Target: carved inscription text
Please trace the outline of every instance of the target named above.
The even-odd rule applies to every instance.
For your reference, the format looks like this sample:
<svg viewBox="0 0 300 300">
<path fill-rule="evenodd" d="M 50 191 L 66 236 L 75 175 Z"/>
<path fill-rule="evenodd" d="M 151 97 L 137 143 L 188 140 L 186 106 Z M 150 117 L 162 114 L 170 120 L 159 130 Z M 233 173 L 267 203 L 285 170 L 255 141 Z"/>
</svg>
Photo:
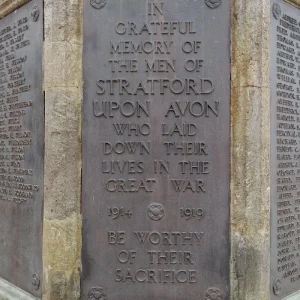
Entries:
<svg viewBox="0 0 300 300">
<path fill-rule="evenodd" d="M 124 1 L 109 2 L 97 13 L 87 4 L 85 19 L 84 78 L 83 197 L 84 231 L 87 235 L 83 261 L 90 266 L 84 268 L 87 273 L 84 281 L 83 296 L 87 295 L 92 286 L 102 286 L 112 300 L 120 299 L 128 300 L 137 298 L 144 300 L 154 297 L 164 299 L 177 295 L 181 299 L 199 299 L 199 292 L 203 298 L 210 287 L 217 287 L 225 299 L 228 294 L 229 237 L 228 233 L 229 211 L 229 57 L 228 41 L 229 17 L 225 16 L 230 6 L 226 4 L 218 10 L 212 10 L 202 1 Z M 225 24 L 222 29 L 214 27 L 215 17 Z M 210 272 L 204 271 L 209 261 L 214 262 L 209 266 Z"/>
</svg>

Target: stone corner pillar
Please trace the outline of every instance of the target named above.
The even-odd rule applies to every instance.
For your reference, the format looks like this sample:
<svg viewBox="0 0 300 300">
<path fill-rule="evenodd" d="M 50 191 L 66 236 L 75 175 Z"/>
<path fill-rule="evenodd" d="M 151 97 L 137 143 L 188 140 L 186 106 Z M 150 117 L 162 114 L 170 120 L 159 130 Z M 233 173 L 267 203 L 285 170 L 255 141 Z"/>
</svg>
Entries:
<svg viewBox="0 0 300 300">
<path fill-rule="evenodd" d="M 45 10 L 44 73 L 45 107 L 45 186 L 43 264 L 44 271 L 43 290 L 43 300 L 74 300 L 80 298 L 81 243 L 81 217 L 80 210 L 81 188 L 81 113 L 82 91 L 82 0 L 44 0 Z"/>
<path fill-rule="evenodd" d="M 270 14 L 270 0 L 255 0 L 251 1 L 237 0 L 231 0 L 231 57 L 232 61 L 231 88 L 231 157 L 232 161 L 231 172 L 231 272 L 231 300 L 241 300 L 270 299 L 270 165 L 270 78 L 269 63 L 270 59 L 269 38 Z"/>
</svg>

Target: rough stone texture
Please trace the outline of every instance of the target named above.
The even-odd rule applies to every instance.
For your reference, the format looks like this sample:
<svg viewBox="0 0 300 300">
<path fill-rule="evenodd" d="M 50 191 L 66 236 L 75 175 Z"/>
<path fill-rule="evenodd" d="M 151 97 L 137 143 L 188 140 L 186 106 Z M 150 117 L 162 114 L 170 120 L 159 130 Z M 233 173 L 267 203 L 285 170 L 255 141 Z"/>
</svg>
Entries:
<svg viewBox="0 0 300 300">
<path fill-rule="evenodd" d="M 231 0 L 232 8 L 232 23 L 231 27 L 232 33 L 232 105 L 231 111 L 232 133 L 232 163 L 231 194 L 231 232 L 232 238 L 231 277 L 231 300 L 268 300 L 270 296 L 270 209 L 270 112 L 269 71 L 269 40 L 270 0 Z"/>
<path fill-rule="evenodd" d="M 44 240 L 43 255 L 44 273 L 43 300 L 78 300 L 80 296 L 81 239 L 81 217 L 80 210 L 81 188 L 81 112 L 82 90 L 82 0 L 45 0 L 45 27 L 44 60 L 45 115 L 45 197 L 44 220 Z"/>
<path fill-rule="evenodd" d="M 80 236 L 81 228 L 81 219 L 76 212 L 72 215 L 65 219 L 57 221 L 53 220 L 51 221 L 47 220 L 44 225 L 44 248 L 48 252 L 44 254 L 44 284 L 43 299 L 60 300 L 79 299 L 80 269 L 80 262 L 81 250 L 80 246 L 81 240 Z"/>
<path fill-rule="evenodd" d="M 20 7 L 30 1 L 31 0 L 0 0 L 0 19 L 4 17 L 12 12 L 16 9 Z"/>
<path fill-rule="evenodd" d="M 27 293 L 15 286 L 5 280 L 1 278 L 0 279 L 0 300 L 38 300 L 38 299 Z"/>
</svg>

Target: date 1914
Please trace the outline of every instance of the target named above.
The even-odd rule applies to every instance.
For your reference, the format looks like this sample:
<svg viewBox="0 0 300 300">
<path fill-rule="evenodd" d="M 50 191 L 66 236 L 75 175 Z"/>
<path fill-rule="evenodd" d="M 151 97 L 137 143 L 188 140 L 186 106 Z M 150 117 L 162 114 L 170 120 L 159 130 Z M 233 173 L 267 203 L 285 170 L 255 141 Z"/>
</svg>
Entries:
<svg viewBox="0 0 300 300">
<path fill-rule="evenodd" d="M 132 210 L 130 209 L 125 208 L 121 207 L 110 207 L 108 210 L 108 216 L 112 218 L 113 219 L 117 219 L 122 217 L 126 217 L 131 218 L 132 214 Z"/>
</svg>

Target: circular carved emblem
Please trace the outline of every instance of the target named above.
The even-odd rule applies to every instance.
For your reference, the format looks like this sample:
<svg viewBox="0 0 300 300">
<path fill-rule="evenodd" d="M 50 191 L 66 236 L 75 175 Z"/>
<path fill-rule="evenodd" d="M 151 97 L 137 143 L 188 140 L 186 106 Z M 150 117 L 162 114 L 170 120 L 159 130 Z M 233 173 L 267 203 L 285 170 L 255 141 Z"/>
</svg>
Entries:
<svg viewBox="0 0 300 300">
<path fill-rule="evenodd" d="M 94 287 L 90 289 L 88 296 L 88 300 L 106 300 L 106 295 L 103 288 L 101 287 Z"/>
<path fill-rule="evenodd" d="M 281 8 L 279 4 L 274 4 L 273 7 L 273 14 L 275 18 L 275 19 L 279 19 L 281 15 Z"/>
<path fill-rule="evenodd" d="M 38 275 L 37 274 L 33 274 L 32 277 L 33 279 L 32 284 L 36 290 L 38 290 L 40 286 L 40 279 Z"/>
<path fill-rule="evenodd" d="M 154 203 L 150 205 L 148 209 L 148 214 L 149 218 L 155 221 L 159 221 L 160 220 L 164 217 L 165 213 L 164 206 L 158 203 Z"/>
<path fill-rule="evenodd" d="M 104 7 L 107 3 L 107 0 L 90 0 L 91 5 L 96 9 L 100 9 Z"/>
<path fill-rule="evenodd" d="M 276 279 L 274 282 L 273 287 L 273 291 L 275 295 L 279 295 L 282 289 L 282 283 L 280 279 Z"/>
<path fill-rule="evenodd" d="M 208 300 L 222 300 L 222 295 L 219 289 L 215 288 L 210 288 L 206 291 L 205 296 L 205 298 L 203 299 Z"/>
<path fill-rule="evenodd" d="M 34 6 L 31 13 L 32 20 L 35 22 L 37 22 L 39 18 L 40 12 L 39 8 L 38 6 Z"/>
<path fill-rule="evenodd" d="M 213 9 L 219 7 L 221 4 L 221 0 L 205 0 L 205 2 L 208 7 Z"/>
</svg>

